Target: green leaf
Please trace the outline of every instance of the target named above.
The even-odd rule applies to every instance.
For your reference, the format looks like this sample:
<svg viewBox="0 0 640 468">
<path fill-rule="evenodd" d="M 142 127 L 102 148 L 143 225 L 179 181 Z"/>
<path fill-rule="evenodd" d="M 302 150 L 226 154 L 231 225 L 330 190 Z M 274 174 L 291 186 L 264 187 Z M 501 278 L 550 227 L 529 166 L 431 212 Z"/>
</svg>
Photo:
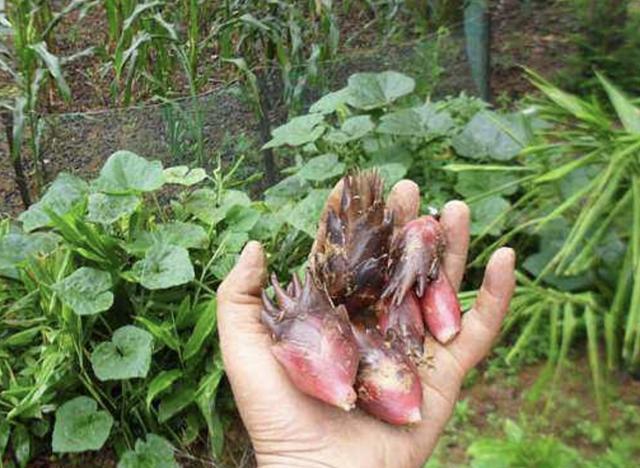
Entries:
<svg viewBox="0 0 640 468">
<path fill-rule="evenodd" d="M 377 169 L 385 183 L 385 186 L 389 188 L 393 186 L 397 182 L 404 178 L 408 171 L 407 166 L 401 163 L 385 163 L 387 164 L 370 165 L 366 166 L 368 167 Z"/>
<path fill-rule="evenodd" d="M 244 231 L 233 231 L 229 230 L 224 233 L 222 238 L 220 242 L 221 245 L 224 245 L 224 251 L 227 253 L 239 253 L 242 249 L 249 239 L 249 234 Z"/>
<path fill-rule="evenodd" d="M 65 215 L 86 198 L 88 191 L 88 187 L 87 183 L 78 177 L 65 173 L 61 173 L 55 180 L 40 200 L 40 201 L 30 206 L 28 210 L 22 213 L 18 218 L 23 224 L 23 229 L 27 232 L 50 225 L 50 219 L 46 211 L 51 211 L 60 216 Z"/>
<path fill-rule="evenodd" d="M 249 232 L 256 224 L 260 218 L 260 213 L 252 207 L 235 205 L 226 212 L 224 221 L 229 230 L 236 232 Z"/>
<path fill-rule="evenodd" d="M 433 136 L 444 135 L 452 129 L 454 125 L 454 121 L 448 112 L 444 111 L 438 111 L 434 104 L 426 104 L 422 106 L 406 109 L 383 115 L 376 131 L 379 133 L 403 136 Z"/>
<path fill-rule="evenodd" d="M 15 427 L 15 428 L 12 434 L 12 448 L 16 459 L 20 467 L 26 467 L 31 457 L 31 442 L 28 429 L 24 425 L 20 424 Z"/>
<path fill-rule="evenodd" d="M 113 333 L 111 341 L 103 342 L 96 346 L 91 355 L 90 359 L 94 373 L 100 381 L 117 380 L 146 377 L 150 366 L 153 347 L 153 336 L 146 331 L 131 325 L 127 325 L 118 329 Z"/>
<path fill-rule="evenodd" d="M 237 190 L 226 190 L 223 194 L 219 204 L 217 193 L 210 189 L 199 189 L 190 194 L 184 205 L 186 211 L 194 216 L 201 221 L 213 226 L 225 218 L 227 212 L 235 206 L 250 206 L 251 200 L 245 192 Z"/>
<path fill-rule="evenodd" d="M 92 315 L 109 309 L 113 303 L 114 297 L 111 291 L 112 283 L 110 274 L 107 272 L 88 267 L 81 267 L 65 278 L 52 286 L 52 288 L 58 295 L 60 300 L 74 311 L 78 315 Z"/>
<path fill-rule="evenodd" d="M 1 418 L 0 421 L 0 460 L 2 460 L 10 437 L 11 431 L 11 426 L 5 418 Z"/>
<path fill-rule="evenodd" d="M 188 360 L 199 352 L 206 339 L 214 330 L 216 326 L 216 299 L 211 299 L 200 316 L 191 335 L 190 336 L 184 348 L 183 357 L 184 355 L 184 360 Z"/>
<path fill-rule="evenodd" d="M 289 176 L 269 188 L 264 192 L 265 200 L 271 207 L 278 207 L 292 199 L 298 199 L 307 194 L 310 188 L 310 184 L 304 179 L 297 174 Z"/>
<path fill-rule="evenodd" d="M 345 169 L 345 165 L 338 160 L 338 156 L 332 153 L 328 153 L 313 158 L 306 162 L 302 168 L 297 172 L 297 176 L 303 179 L 313 181 L 322 181 L 341 175 Z"/>
<path fill-rule="evenodd" d="M 58 57 L 52 54 L 47 50 L 47 46 L 45 42 L 41 42 L 27 46 L 36 53 L 45 64 L 50 74 L 54 79 L 59 90 L 62 96 L 65 100 L 69 100 L 71 97 L 71 91 L 63 76 L 62 71 Z"/>
<path fill-rule="evenodd" d="M 413 162 L 412 154 L 401 144 L 395 144 L 378 149 L 371 153 L 369 162 L 364 167 L 378 169 L 384 181 L 386 189 L 390 189 L 393 185 L 404 177 L 412 166 Z"/>
<path fill-rule="evenodd" d="M 597 73 L 596 74 L 606 91 L 612 104 L 614 107 L 618 116 L 624 127 L 629 133 L 640 134 L 640 109 L 632 104 L 630 100 L 615 86 L 601 74 Z"/>
<path fill-rule="evenodd" d="M 461 195 L 465 197 L 471 197 L 476 196 L 518 180 L 518 173 L 504 171 L 500 172 L 496 171 L 464 171 L 457 174 L 457 182 L 454 189 Z M 518 190 L 518 185 L 513 185 L 502 190 L 501 194 L 506 195 L 512 195 Z"/>
<path fill-rule="evenodd" d="M 499 222 L 494 222 L 502 213 L 510 207 L 509 202 L 500 196 L 492 196 L 470 204 L 470 209 L 472 214 L 471 235 L 478 235 L 487 227 L 491 224 L 492 226 L 488 234 L 496 236 L 500 234 L 506 221 L 503 217 Z"/>
<path fill-rule="evenodd" d="M 171 387 L 172 384 L 183 376 L 183 372 L 179 369 L 174 369 L 167 371 L 162 371 L 149 383 L 145 400 L 147 408 L 150 408 L 151 404 L 156 397 L 166 390 Z"/>
<path fill-rule="evenodd" d="M 180 347 L 179 339 L 176 335 L 173 322 L 166 320 L 159 323 L 149 318 L 140 316 L 136 316 L 135 321 L 141 324 L 152 334 L 154 338 L 174 351 L 178 351 Z"/>
<path fill-rule="evenodd" d="M 154 191 L 160 188 L 164 183 L 164 178 L 162 164 L 158 161 L 149 161 L 129 151 L 117 151 L 110 156 L 101 170 L 99 176 L 94 182 L 97 189 L 103 192 L 111 194 L 131 194 Z"/>
<path fill-rule="evenodd" d="M 108 225 L 113 223 L 125 216 L 132 214 L 139 207 L 141 200 L 137 195 L 111 195 L 99 192 L 89 195 L 87 220 L 92 222 L 104 224 Z"/>
<path fill-rule="evenodd" d="M 179 466 L 175 460 L 174 455 L 174 448 L 167 440 L 153 433 L 148 433 L 145 440 L 137 439 L 135 445 L 135 450 L 129 450 L 124 453 L 117 466 L 119 468 L 178 468 Z"/>
<path fill-rule="evenodd" d="M 68 401 L 58 408 L 55 414 L 55 421 L 52 439 L 52 452 L 81 452 L 89 450 L 98 450 L 102 448 L 108 437 L 113 423 L 113 418 L 107 411 L 97 410 L 97 403 L 91 398 L 84 396 L 80 396 Z"/>
<path fill-rule="evenodd" d="M 357 73 L 350 76 L 348 80 L 348 104 L 359 109 L 368 110 L 387 106 L 399 98 L 413 92 L 415 88 L 415 81 L 410 77 L 394 71 L 387 71 L 380 73 Z"/>
<path fill-rule="evenodd" d="M 207 247 L 209 243 L 209 239 L 206 231 L 200 226 L 195 224 L 176 221 L 172 223 L 158 225 L 156 231 L 144 231 L 137 236 L 134 242 L 127 247 L 130 252 L 137 253 L 144 253 L 153 246 L 157 245 L 166 244 L 182 247 L 186 249 L 202 249 Z"/>
<path fill-rule="evenodd" d="M 144 258 L 133 265 L 132 272 L 142 286 L 151 290 L 164 289 L 188 283 L 194 279 L 195 273 L 187 250 L 183 247 L 166 244 L 154 244 L 147 252 Z"/>
<path fill-rule="evenodd" d="M 349 92 L 348 86 L 336 91 L 332 92 L 322 97 L 312 105 L 308 111 L 311 113 L 329 114 L 335 112 L 339 108 L 347 103 Z"/>
<path fill-rule="evenodd" d="M 286 145 L 293 146 L 301 146 L 316 140 L 325 132 L 325 126 L 321 125 L 324 121 L 324 115 L 315 113 L 295 117 L 285 124 L 271 131 L 272 139 L 263 146 L 262 149 L 272 148 Z"/>
<path fill-rule="evenodd" d="M 479 111 L 468 123 L 460 134 L 454 137 L 452 143 L 456 152 L 462 156 L 477 159 L 490 158 L 498 160 L 509 160 L 517 156 L 527 141 L 526 132 L 518 118 L 522 119 L 522 116 L 510 117 L 502 116 L 490 111 Z"/>
<path fill-rule="evenodd" d="M 197 168 L 189 169 L 189 166 L 177 166 L 164 169 L 164 179 L 166 184 L 176 184 L 186 186 L 192 186 L 204 180 L 207 176 L 205 170 L 202 168 Z"/>
<path fill-rule="evenodd" d="M 330 190 L 326 189 L 313 189 L 308 195 L 285 214 L 286 222 L 297 229 L 306 233 L 311 237 L 315 237 L 319 217 L 329 194 Z"/>
<path fill-rule="evenodd" d="M 3 276 L 15 279 L 19 278 L 18 266 L 28 258 L 41 254 L 47 254 L 53 251 L 59 245 L 59 238 L 55 234 L 38 232 L 29 234 L 25 234 L 21 232 L 10 232 L 0 239 L 0 276 Z"/>
<path fill-rule="evenodd" d="M 333 130 L 324 136 L 324 140 L 334 144 L 343 144 L 360 139 L 372 131 L 376 127 L 369 115 L 360 115 L 358 116 L 350 117 L 343 122 L 339 130 Z"/>
<path fill-rule="evenodd" d="M 158 422 L 162 424 L 181 411 L 194 401 L 196 394 L 196 390 L 193 385 L 186 383 L 180 386 L 179 386 L 173 391 L 165 396 L 161 401 L 158 410 Z"/>
<path fill-rule="evenodd" d="M 218 387 L 223 374 L 223 365 L 220 357 L 218 355 L 214 360 L 214 367 L 208 374 L 202 377 L 199 383 L 196 398 L 196 403 L 200 411 L 206 422 L 208 430 L 210 443 L 215 456 L 219 456 L 221 450 L 224 437 L 220 421 L 217 415 L 215 405 Z"/>
</svg>

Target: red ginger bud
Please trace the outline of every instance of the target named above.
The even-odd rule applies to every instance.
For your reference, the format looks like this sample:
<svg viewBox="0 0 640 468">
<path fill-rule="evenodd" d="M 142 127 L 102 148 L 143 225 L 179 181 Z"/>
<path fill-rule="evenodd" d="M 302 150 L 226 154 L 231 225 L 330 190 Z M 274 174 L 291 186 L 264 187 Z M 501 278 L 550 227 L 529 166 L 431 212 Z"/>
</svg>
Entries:
<svg viewBox="0 0 640 468">
<path fill-rule="evenodd" d="M 347 175 L 343 180 L 343 188 L 340 205 L 338 211 L 330 210 L 327 216 L 325 238 L 318 245 L 318 249 L 312 260 L 314 275 L 326 289 L 333 300 L 345 304 L 349 312 L 365 308 L 376 303 L 386 280 L 386 268 L 388 261 L 388 247 L 393 225 L 392 215 L 385 207 L 383 196 L 383 183 L 377 172 L 367 171 Z"/>
<path fill-rule="evenodd" d="M 461 309 L 456 292 L 447 277 L 444 271 L 440 269 L 437 278 L 429 284 L 425 293 L 420 301 L 424 320 L 429 331 L 434 337 L 438 341 L 443 344 L 450 342 L 459 332 L 461 328 Z"/>
<path fill-rule="evenodd" d="M 296 387 L 304 393 L 348 411 L 354 407 L 356 396 L 353 386 L 355 381 L 359 359 L 358 350 L 345 308 L 341 306 L 334 308 L 325 292 L 316 287 L 308 271 L 303 287 L 295 275 L 286 293 L 273 275 L 272 282 L 278 306 L 271 301 L 263 290 L 263 306 L 262 321 L 270 329 L 275 343 L 272 347 L 272 351 Z"/>
<path fill-rule="evenodd" d="M 415 285 L 415 291 L 418 297 L 422 297 L 427 286 L 428 281 L 436 277 L 439 265 L 439 259 L 444 249 L 444 235 L 440 223 L 432 216 L 423 216 L 409 222 L 404 226 L 402 231 L 394 240 L 391 252 L 392 263 L 390 280 L 382 295 L 383 298 L 392 297 L 395 304 L 400 304 L 408 291 Z"/>
<path fill-rule="evenodd" d="M 385 342 L 379 332 L 374 329 L 360 330 L 355 328 L 354 331 L 360 352 L 360 364 L 356 384 L 358 395 L 358 405 L 368 413 L 389 423 L 399 425 L 415 423 L 421 420 L 422 388 L 416 368 L 402 351 L 390 344 Z"/>
<path fill-rule="evenodd" d="M 388 299 L 380 301 L 378 305 L 378 328 L 388 341 L 396 343 L 412 358 L 418 360 L 422 357 L 425 330 L 420 302 L 413 291 L 409 290 L 400 304 L 397 305 Z"/>
</svg>

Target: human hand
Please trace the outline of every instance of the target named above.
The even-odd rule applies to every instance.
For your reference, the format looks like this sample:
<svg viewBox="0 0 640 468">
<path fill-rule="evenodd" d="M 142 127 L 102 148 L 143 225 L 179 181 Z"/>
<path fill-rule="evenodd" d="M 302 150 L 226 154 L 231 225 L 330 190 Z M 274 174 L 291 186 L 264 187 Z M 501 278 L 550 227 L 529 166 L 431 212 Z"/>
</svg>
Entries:
<svg viewBox="0 0 640 468">
<path fill-rule="evenodd" d="M 498 333 L 515 286 L 514 266 L 515 255 L 512 249 L 502 248 L 496 251 L 488 262 L 483 282 L 474 305 L 463 317 L 461 333 L 445 347 L 428 336 L 424 346 L 433 363 L 419 368 L 423 388 L 424 402 L 421 423 L 408 427 L 391 426 L 357 410 L 347 412 L 328 405 L 302 393 L 294 386 L 270 350 L 272 342 L 267 329 L 260 321 L 262 303 L 260 295 L 266 276 L 265 257 L 259 242 L 250 242 L 245 247 L 237 263 L 218 290 L 218 326 L 225 369 L 241 416 L 251 438 L 259 466 L 404 467 L 421 466 L 433 450 L 453 410 L 464 377 L 488 352 Z M 446 235 L 446 249 L 443 259 L 443 267 L 454 288 L 459 289 L 465 269 L 469 239 L 469 209 L 463 202 L 451 201 L 443 208 L 440 219 Z M 412 181 L 401 181 L 392 189 L 388 202 L 398 228 L 417 216 L 420 202 L 419 190 Z M 327 207 L 337 205 L 341 192 L 340 183 L 329 196 Z M 319 235 L 323 235 L 321 221 Z"/>
</svg>

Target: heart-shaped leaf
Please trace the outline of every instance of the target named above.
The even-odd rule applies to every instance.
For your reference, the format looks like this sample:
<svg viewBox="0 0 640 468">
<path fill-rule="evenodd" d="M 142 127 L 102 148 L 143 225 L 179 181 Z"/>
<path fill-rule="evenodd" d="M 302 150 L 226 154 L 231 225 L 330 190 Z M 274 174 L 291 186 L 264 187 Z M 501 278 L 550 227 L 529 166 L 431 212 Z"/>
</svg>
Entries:
<svg viewBox="0 0 640 468">
<path fill-rule="evenodd" d="M 380 123 L 376 131 L 380 133 L 405 136 L 434 136 L 446 134 L 455 124 L 449 113 L 444 111 L 439 112 L 433 104 L 425 104 L 423 106 L 405 109 L 382 116 Z"/>
<path fill-rule="evenodd" d="M 16 230 L 12 231 L 0 238 L 0 276 L 4 276 L 15 279 L 19 279 L 18 265 L 28 258 L 41 253 L 45 254 L 54 250 L 57 246 L 59 242 L 59 238 L 55 234 L 40 232 L 25 234 Z"/>
<path fill-rule="evenodd" d="M 327 134 L 324 139 L 334 144 L 345 144 L 349 142 L 357 140 L 369 133 L 376 127 L 369 115 L 361 115 L 349 118 L 344 121 L 339 130 L 334 130 Z"/>
<path fill-rule="evenodd" d="M 381 73 L 357 73 L 350 76 L 348 80 L 348 89 L 349 93 L 348 100 L 348 104 L 359 109 L 368 110 L 377 108 L 387 106 L 399 98 L 413 92 L 415 88 L 415 81 L 411 78 L 398 72 L 392 71 L 386 71 Z"/>
<path fill-rule="evenodd" d="M 499 235 L 507 220 L 504 216 L 498 221 L 497 220 L 510 206 L 509 202 L 502 197 L 494 195 L 469 204 L 472 212 L 471 235 L 478 235 L 490 226 L 489 235 Z"/>
<path fill-rule="evenodd" d="M 164 169 L 164 179 L 166 184 L 176 184 L 186 186 L 192 186 L 204 180 L 207 176 L 205 170 L 202 168 L 195 168 L 191 169 L 187 166 L 181 165 L 183 166 L 177 166 Z"/>
<path fill-rule="evenodd" d="M 107 411 L 97 410 L 97 402 L 87 396 L 79 396 L 65 403 L 56 410 L 55 421 L 52 439 L 52 448 L 54 452 L 81 452 L 89 450 L 99 450 L 105 443 L 109 435 L 113 422 L 112 416 Z"/>
<path fill-rule="evenodd" d="M 318 219 L 323 208 L 327 197 L 330 191 L 326 189 L 314 189 L 305 198 L 295 205 L 292 209 L 285 213 L 287 223 L 300 230 L 306 233 L 313 238 L 316 233 Z"/>
<path fill-rule="evenodd" d="M 140 198 L 136 195 L 111 195 L 99 192 L 90 195 L 89 198 L 87 220 L 92 222 L 104 224 L 110 224 L 115 222 L 123 217 L 131 214 L 136 210 L 140 203 Z"/>
<path fill-rule="evenodd" d="M 453 146 L 457 153 L 463 156 L 475 159 L 491 158 L 498 160 L 508 160 L 516 157 L 527 141 L 526 132 L 518 118 L 523 119 L 522 115 L 509 118 L 490 111 L 480 111 L 471 119 L 460 134 L 453 138 Z"/>
<path fill-rule="evenodd" d="M 24 230 L 28 232 L 49 225 L 50 220 L 47 210 L 61 216 L 71 211 L 76 205 L 85 200 L 89 189 L 87 183 L 78 177 L 65 173 L 61 173 L 56 179 L 38 202 L 30 206 L 28 210 L 22 213 L 18 218 L 23 224 Z"/>
<path fill-rule="evenodd" d="M 92 315 L 109 309 L 113 303 L 114 296 L 111 290 L 112 283 L 110 274 L 107 272 L 88 267 L 81 267 L 65 278 L 52 286 L 53 290 L 57 293 L 62 302 L 69 306 L 77 315 Z"/>
<path fill-rule="evenodd" d="M 186 248 L 186 249 L 193 248 L 206 248 L 209 242 L 207 232 L 200 226 L 195 224 L 176 221 L 172 223 L 158 225 L 156 231 L 143 231 L 128 248 L 129 251 L 136 253 L 141 253 L 145 252 L 154 245 L 161 244 L 169 244 Z"/>
<path fill-rule="evenodd" d="M 271 132 L 273 138 L 262 147 L 265 149 L 287 145 L 292 146 L 300 146 L 315 141 L 321 136 L 325 128 L 322 124 L 324 120 L 324 115 L 317 113 L 293 117 L 289 122 L 275 129 Z"/>
<path fill-rule="evenodd" d="M 124 453 L 117 466 L 119 468 L 176 468 L 179 466 L 175 460 L 174 455 L 174 448 L 167 440 L 153 433 L 146 434 L 146 442 L 140 439 L 136 440 L 135 446 L 135 450 L 129 450 Z"/>
<path fill-rule="evenodd" d="M 345 165 L 338 160 L 338 156 L 332 153 L 321 155 L 311 159 L 298 171 L 297 176 L 306 180 L 317 181 L 322 181 L 341 175 L 345 169 Z"/>
<path fill-rule="evenodd" d="M 184 284 L 193 280 L 195 276 L 194 270 L 187 250 L 183 247 L 167 244 L 154 244 L 147 252 L 144 258 L 133 265 L 132 272 L 142 286 L 150 290 L 164 289 Z"/>
<path fill-rule="evenodd" d="M 284 204 L 291 199 L 297 199 L 308 193 L 310 187 L 309 183 L 298 174 L 289 176 L 267 189 L 264 193 L 266 202 L 272 207 L 278 207 Z M 311 173 L 317 173 L 314 169 Z"/>
<path fill-rule="evenodd" d="M 112 194 L 127 194 L 153 191 L 162 187 L 164 180 L 163 170 L 161 162 L 157 161 L 149 161 L 129 151 L 117 151 L 110 156 L 101 170 L 98 178 L 95 182 L 95 187 L 100 191 Z"/>
<path fill-rule="evenodd" d="M 131 325 L 127 325 L 118 329 L 113 333 L 112 340 L 100 343 L 93 351 L 90 360 L 94 372 L 100 381 L 127 379 L 146 377 L 150 367 L 153 344 L 153 336 L 146 331 Z"/>
<path fill-rule="evenodd" d="M 329 93 L 322 97 L 312 105 L 309 110 L 310 113 L 330 114 L 336 111 L 341 106 L 346 105 L 349 94 L 348 86 L 337 91 Z"/>
<path fill-rule="evenodd" d="M 187 212 L 193 215 L 201 221 L 211 225 L 215 225 L 225 218 L 229 210 L 236 206 L 250 206 L 251 200 L 245 192 L 237 190 L 228 190 L 224 192 L 219 203 L 217 195 L 213 190 L 207 189 L 201 189 L 193 192 L 188 198 L 184 205 Z"/>
</svg>

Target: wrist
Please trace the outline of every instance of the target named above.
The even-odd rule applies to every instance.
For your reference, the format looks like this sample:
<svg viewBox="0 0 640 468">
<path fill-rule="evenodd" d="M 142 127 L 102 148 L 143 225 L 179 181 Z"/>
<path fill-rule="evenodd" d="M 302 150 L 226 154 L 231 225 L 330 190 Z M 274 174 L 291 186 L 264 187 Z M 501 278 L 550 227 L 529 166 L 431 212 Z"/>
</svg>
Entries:
<svg viewBox="0 0 640 468">
<path fill-rule="evenodd" d="M 300 468 L 345 468 L 344 465 L 340 467 L 337 465 L 324 461 L 316 460 L 307 456 L 306 454 L 294 455 L 290 454 L 286 455 L 274 454 L 256 454 L 257 464 L 258 468 L 289 468 L 293 467 Z"/>
</svg>

